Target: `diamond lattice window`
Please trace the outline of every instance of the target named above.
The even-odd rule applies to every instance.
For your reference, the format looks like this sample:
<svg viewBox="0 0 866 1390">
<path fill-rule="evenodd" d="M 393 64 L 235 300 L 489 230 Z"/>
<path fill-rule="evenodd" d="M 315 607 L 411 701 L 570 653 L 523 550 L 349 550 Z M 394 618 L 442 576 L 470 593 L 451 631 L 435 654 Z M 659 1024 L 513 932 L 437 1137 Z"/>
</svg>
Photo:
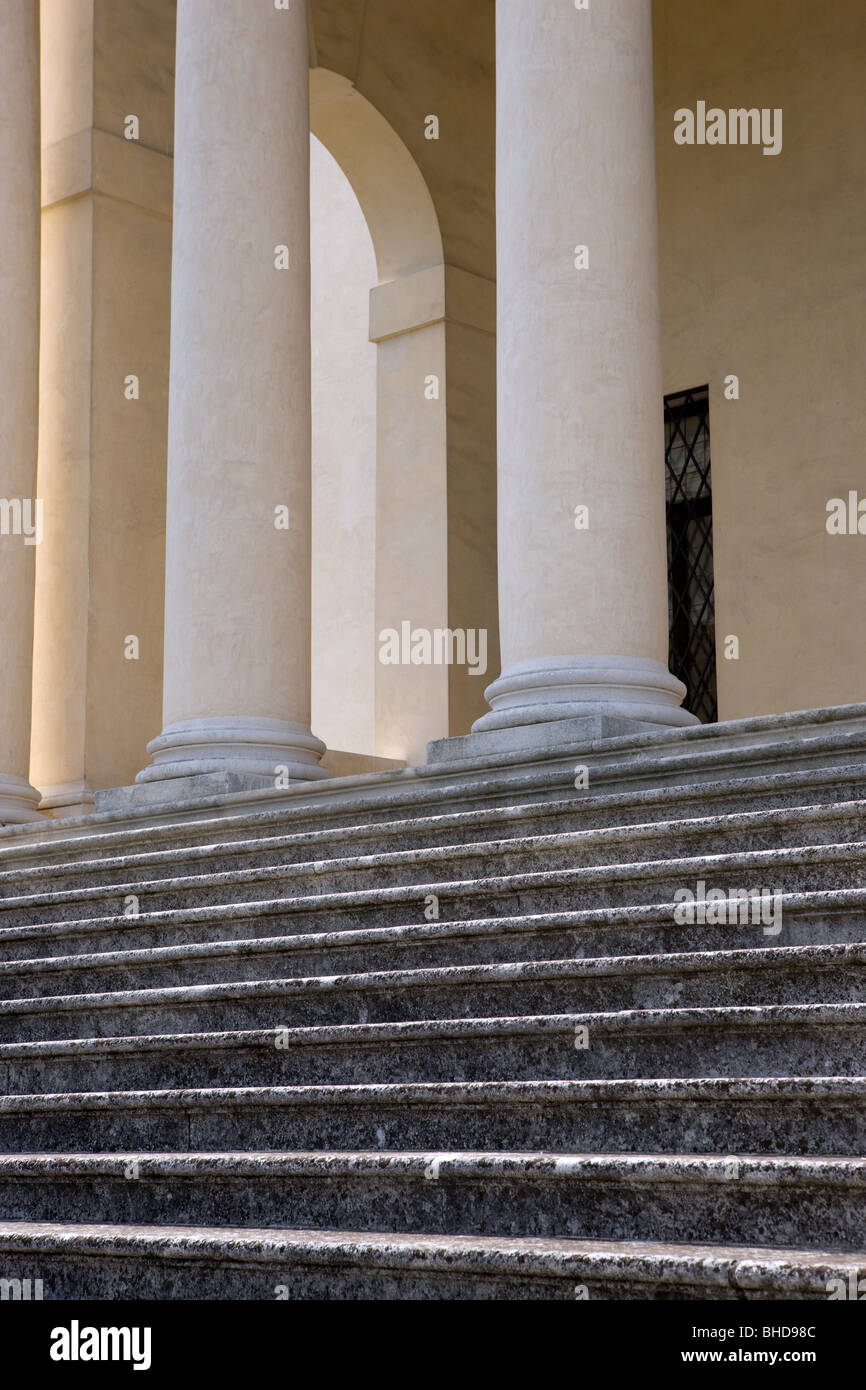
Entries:
<svg viewBox="0 0 866 1390">
<path fill-rule="evenodd" d="M 665 446 L 669 595 L 670 668 L 688 687 L 684 706 L 704 722 L 714 722 L 717 718 L 711 472 L 708 389 L 704 387 L 665 398 Z"/>
</svg>

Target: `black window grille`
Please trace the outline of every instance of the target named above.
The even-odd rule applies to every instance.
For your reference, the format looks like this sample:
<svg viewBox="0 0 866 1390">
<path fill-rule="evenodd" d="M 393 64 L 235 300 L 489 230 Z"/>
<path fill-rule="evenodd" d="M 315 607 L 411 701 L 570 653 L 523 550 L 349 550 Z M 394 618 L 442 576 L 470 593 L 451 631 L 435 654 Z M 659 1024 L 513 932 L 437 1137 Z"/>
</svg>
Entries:
<svg viewBox="0 0 866 1390">
<path fill-rule="evenodd" d="M 670 668 L 688 688 L 684 706 L 704 723 L 718 720 L 716 673 L 711 470 L 708 388 L 704 387 L 665 398 L 665 448 L 669 594 Z"/>
</svg>

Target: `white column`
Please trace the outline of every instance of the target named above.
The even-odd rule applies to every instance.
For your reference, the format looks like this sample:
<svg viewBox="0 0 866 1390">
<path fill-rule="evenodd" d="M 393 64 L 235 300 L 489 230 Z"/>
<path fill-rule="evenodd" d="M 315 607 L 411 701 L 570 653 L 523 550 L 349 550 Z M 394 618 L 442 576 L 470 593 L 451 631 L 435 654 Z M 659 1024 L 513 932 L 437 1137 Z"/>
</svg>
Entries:
<svg viewBox="0 0 866 1390">
<path fill-rule="evenodd" d="M 36 810 L 41 795 L 29 784 L 35 549 L 39 538 L 36 487 L 38 401 L 40 264 L 40 131 L 39 0 L 5 0 L 0 7 L 0 220 L 2 224 L 2 253 L 0 257 L 0 583 L 0 825 L 41 819 Z"/>
<path fill-rule="evenodd" d="M 283 767 L 294 780 L 327 776 L 318 760 L 325 747 L 310 731 L 310 490 L 309 57 L 306 2 L 283 9 L 249 0 L 178 0 L 171 366 L 168 469 L 164 731 L 149 747 L 154 763 L 138 781 L 224 771 L 268 779 Z"/>
<path fill-rule="evenodd" d="M 695 718 L 679 708 L 685 687 L 669 673 L 662 400 L 658 291 L 651 0 L 592 0 L 587 10 L 564 0 L 497 0 L 498 463 L 500 608 L 503 673 L 486 694 L 492 710 L 474 729 L 503 729 L 589 715 L 611 715 L 653 724 L 692 724 Z M 588 529 L 575 529 L 579 506 L 588 508 Z"/>
</svg>

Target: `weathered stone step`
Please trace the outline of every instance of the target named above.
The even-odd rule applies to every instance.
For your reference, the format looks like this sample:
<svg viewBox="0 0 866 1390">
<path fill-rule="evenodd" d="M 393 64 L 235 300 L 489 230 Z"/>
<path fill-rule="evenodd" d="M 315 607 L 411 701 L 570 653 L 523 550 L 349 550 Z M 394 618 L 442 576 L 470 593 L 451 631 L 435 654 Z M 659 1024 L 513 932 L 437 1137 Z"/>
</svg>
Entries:
<svg viewBox="0 0 866 1390">
<path fill-rule="evenodd" d="M 160 1224 L 169 1212 L 174 1225 L 272 1227 L 290 1217 L 295 1227 L 438 1234 L 465 1234 L 587 1240 L 716 1243 L 866 1252 L 866 1159 L 679 1155 L 569 1155 L 480 1152 L 365 1153 L 80 1154 L 0 1156 L 0 1221 L 141 1225 Z"/>
<path fill-rule="evenodd" d="M 764 948 L 792 944 L 857 944 L 866 938 L 866 891 L 851 890 L 837 895 L 784 895 L 781 932 L 767 934 L 760 925 L 681 926 L 673 922 L 670 906 L 628 909 L 617 915 L 609 910 L 486 919 L 475 922 L 438 922 L 337 933 L 238 937 L 165 946 L 141 944 L 141 931 L 130 929 L 121 944 L 129 949 L 110 949 L 115 935 L 96 928 L 83 939 L 59 938 L 54 926 L 21 933 L 14 942 L 15 954 L 0 960 L 0 999 L 80 992 L 85 983 L 89 992 L 301 976 L 435 967 L 444 962 L 464 964 L 579 958 L 592 959 L 606 954 L 637 955 Z M 72 945 L 91 946 L 92 950 L 53 954 L 54 950 Z M 52 954 L 26 955 L 27 944 Z M 853 893 L 859 910 L 851 912 Z"/>
<path fill-rule="evenodd" d="M 371 969 L 424 966 L 446 959 L 454 963 L 689 950 L 743 948 L 756 944 L 828 944 L 866 940 L 866 889 L 784 893 L 781 898 L 781 931 L 765 932 L 762 924 L 680 925 L 673 920 L 673 903 L 448 920 L 419 921 L 384 927 L 363 927 L 284 935 L 284 903 L 239 904 L 45 924 L 36 923 L 0 929 L 0 964 L 9 966 L 6 976 L 31 973 L 44 958 L 139 952 L 136 970 L 151 961 L 156 971 L 188 958 L 204 971 L 207 959 L 277 952 L 289 973 L 333 973 L 334 969 Z M 109 961 L 88 961 L 88 967 L 111 966 Z"/>
<path fill-rule="evenodd" d="M 17 1254 L 58 1278 L 48 1297 L 175 1295 L 232 1298 L 287 1264 L 285 1288 L 294 1297 L 575 1297 L 572 1255 L 590 1264 L 591 1297 L 827 1298 L 826 1261 L 864 1261 L 866 1169 L 866 709 L 821 715 L 617 741 L 585 750 L 592 788 L 576 791 L 571 758 L 506 755 L 487 763 L 431 767 L 276 795 L 273 801 L 123 814 L 0 833 L 0 1154 L 0 1215 Z M 698 886 L 780 894 L 767 914 L 690 923 L 674 913 L 674 895 Z"/>
<path fill-rule="evenodd" d="M 866 839 L 866 799 L 718 815 L 684 816 L 681 812 L 673 819 L 589 828 L 580 827 L 580 808 L 574 798 L 549 804 L 460 813 L 412 820 L 234 840 L 227 838 L 192 847 L 180 841 L 167 849 L 86 858 L 89 841 L 75 842 L 73 858 L 4 870 L 0 853 L 0 899 L 53 894 L 104 886 L 121 895 L 135 883 L 152 883 L 217 874 L 234 875 L 264 869 L 294 866 L 307 882 L 317 882 L 324 863 L 336 873 L 353 870 L 360 883 L 365 872 L 377 876 L 385 855 L 396 872 L 424 864 L 447 868 L 449 877 L 467 877 L 489 862 L 507 871 L 510 859 L 519 865 L 529 857 L 554 866 L 613 864 L 725 852 L 848 842 Z"/>
<path fill-rule="evenodd" d="M 796 1075 L 866 1075 L 866 1004 L 804 1005 L 589 1012 L 382 1023 L 88 1039 L 0 1046 L 0 1073 L 6 1076 L 5 1092 L 26 1094 L 105 1090 L 190 1089 L 212 1086 L 339 1084 L 457 1081 L 659 1078 Z"/>
<path fill-rule="evenodd" d="M 38 1153 L 156 1151 L 428 1149 L 447 1150 L 477 1148 L 514 1151 L 593 1152 L 862 1156 L 866 1142 L 866 1077 L 782 1077 L 770 1078 L 532 1081 L 224 1088 L 0 1096 L 0 1153 Z"/>
<path fill-rule="evenodd" d="M 424 878 L 421 869 L 463 869 L 456 859 L 429 864 L 422 857 L 440 850 L 408 855 L 406 866 L 414 881 L 392 885 L 391 878 L 400 876 L 393 856 L 376 857 L 374 877 L 390 886 L 335 886 L 352 882 L 356 869 L 322 862 L 317 892 L 296 881 L 300 866 L 123 885 L 2 899 L 0 903 L 0 926 L 122 915 L 131 894 L 144 911 L 268 901 L 281 904 L 282 917 L 297 931 L 368 925 L 395 925 L 415 915 L 420 919 L 434 898 L 441 918 L 449 920 L 519 911 L 556 911 L 571 906 L 637 905 L 668 900 L 683 887 L 695 892 L 700 881 L 708 888 L 771 894 L 776 891 L 811 891 L 861 887 L 866 873 L 866 843 L 856 842 L 573 868 L 546 868 L 465 878 Z M 501 867 L 501 861 L 480 855 L 479 870 Z"/>
<path fill-rule="evenodd" d="M 866 943 L 847 945 L 790 947 L 440 967 L 414 970 L 303 977 L 4 999 L 0 1004 L 0 1041 L 6 1042 L 202 1031 L 223 1031 L 366 1022 L 388 1022 L 546 1012 L 553 1009 L 589 1011 L 740 1004 L 859 1003 L 866 1000 Z"/>
<path fill-rule="evenodd" d="M 589 756 L 592 772 L 589 792 L 575 792 L 573 763 L 587 762 L 582 753 L 557 765 L 538 760 L 511 768 L 486 765 L 472 774 L 420 769 L 401 777 L 363 778 L 363 782 L 322 784 L 273 796 L 271 807 L 264 810 L 259 796 L 251 803 L 242 797 L 204 809 L 199 807 L 155 809 L 130 816 L 106 813 L 60 824 L 11 827 L 0 833 L 0 867 L 38 865 L 85 856 L 128 854 L 184 844 L 192 846 L 219 843 L 222 839 L 319 832 L 402 821 L 408 825 L 424 818 L 479 812 L 506 821 L 511 808 L 560 802 L 573 805 L 583 828 L 661 819 L 853 800 L 866 795 L 858 743 L 851 743 L 840 724 L 838 731 L 810 739 L 810 757 L 782 771 L 790 744 L 779 740 L 776 761 L 770 745 L 746 750 L 735 772 L 727 755 L 714 755 L 714 725 L 703 728 L 693 749 L 683 746 L 681 730 L 662 760 L 633 751 L 634 740 L 606 742 Z"/>
<path fill-rule="evenodd" d="M 856 1253 L 686 1244 L 574 1241 L 499 1236 L 398 1234 L 317 1230 L 86 1225 L 3 1222 L 0 1226 L 0 1250 L 10 1277 L 26 1278 L 38 1266 L 48 1299 L 132 1300 L 153 1299 L 260 1301 L 266 1300 L 539 1299 L 620 1299 L 825 1300 L 832 1280 L 857 1284 L 866 1260 Z"/>
</svg>

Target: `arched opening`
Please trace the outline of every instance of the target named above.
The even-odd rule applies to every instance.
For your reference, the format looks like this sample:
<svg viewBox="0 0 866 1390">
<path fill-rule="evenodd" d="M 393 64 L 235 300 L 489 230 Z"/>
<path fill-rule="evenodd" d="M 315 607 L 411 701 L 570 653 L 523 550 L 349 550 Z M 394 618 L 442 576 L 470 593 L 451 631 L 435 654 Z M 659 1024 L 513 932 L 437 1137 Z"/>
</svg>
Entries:
<svg viewBox="0 0 866 1390">
<path fill-rule="evenodd" d="M 379 661 L 379 635 L 407 623 L 431 630 L 448 627 L 448 480 L 445 402 L 445 271 L 441 236 L 432 197 L 413 157 L 385 118 L 344 78 L 320 67 L 311 71 L 314 421 L 313 486 L 313 721 L 322 738 L 338 750 L 410 762 L 423 762 L 427 740 L 449 734 L 449 672 L 441 666 L 384 666 Z M 369 289 L 365 342 L 361 342 L 362 294 Z M 375 416 L 370 409 L 371 372 L 375 371 Z M 436 379 L 435 396 L 424 384 Z"/>
<path fill-rule="evenodd" d="M 337 161 L 354 190 L 372 236 L 380 282 L 395 280 L 444 262 L 442 240 L 433 200 L 413 156 L 385 118 L 345 77 L 321 67 L 311 69 L 311 131 Z"/>
</svg>

